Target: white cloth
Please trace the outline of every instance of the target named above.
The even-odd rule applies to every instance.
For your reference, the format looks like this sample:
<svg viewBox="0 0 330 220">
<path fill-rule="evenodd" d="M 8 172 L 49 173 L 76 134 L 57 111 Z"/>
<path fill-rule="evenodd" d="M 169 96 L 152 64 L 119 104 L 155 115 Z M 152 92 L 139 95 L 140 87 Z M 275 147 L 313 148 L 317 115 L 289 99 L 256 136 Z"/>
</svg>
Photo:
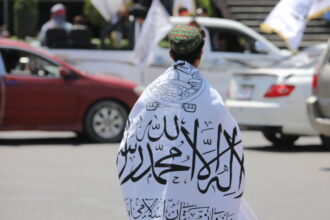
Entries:
<svg viewBox="0 0 330 220">
<path fill-rule="evenodd" d="M 267 33 L 271 33 L 275 32 L 284 40 L 290 50 L 296 51 L 300 44 L 303 38 L 304 31 L 307 23 L 307 17 L 309 20 L 320 16 L 329 10 L 330 10 L 330 0 L 280 0 L 271 12 L 267 17 L 264 22 L 260 27 L 263 32 Z"/>
<path fill-rule="evenodd" d="M 55 4 L 51 9 L 51 13 L 54 13 L 58 11 L 65 10 L 66 10 L 65 6 L 63 4 L 59 3 Z"/>
<path fill-rule="evenodd" d="M 166 10 L 162 4 L 159 0 L 153 0 L 150 8 L 141 30 L 141 33 L 135 38 L 137 41 L 134 48 L 133 59 L 134 63 L 139 65 L 142 70 L 146 66 L 151 64 L 153 59 L 154 53 L 154 48 L 156 48 L 156 44 L 164 37 L 165 37 L 168 32 L 172 27 L 169 16 Z M 145 82 L 141 82 L 142 84 Z"/>
<path fill-rule="evenodd" d="M 249 206 L 246 200 L 243 198 L 241 201 L 241 203 L 239 213 L 239 220 L 258 220 L 258 218 Z"/>
<path fill-rule="evenodd" d="M 318 17 L 322 15 L 328 11 L 330 10 L 330 0 L 314 0 L 312 5 L 309 11 L 308 18 L 310 20 Z"/>
<path fill-rule="evenodd" d="M 267 17 L 264 23 L 260 27 L 264 32 L 269 33 L 276 32 L 286 43 L 288 48 L 293 51 L 297 50 L 302 39 L 304 31 L 307 21 L 306 17 L 307 17 L 310 6 L 314 0 L 281 0 L 275 7 Z"/>
<path fill-rule="evenodd" d="M 184 61 L 177 61 L 159 77 L 147 87 L 131 111 L 120 147 L 117 159 L 117 168 L 129 219 L 138 219 L 151 220 L 170 219 L 177 220 L 192 219 L 212 220 L 221 219 L 234 220 L 238 219 L 241 199 L 244 187 L 243 146 L 237 124 L 225 107 L 222 99 L 218 92 L 212 88 L 196 68 Z"/>
</svg>

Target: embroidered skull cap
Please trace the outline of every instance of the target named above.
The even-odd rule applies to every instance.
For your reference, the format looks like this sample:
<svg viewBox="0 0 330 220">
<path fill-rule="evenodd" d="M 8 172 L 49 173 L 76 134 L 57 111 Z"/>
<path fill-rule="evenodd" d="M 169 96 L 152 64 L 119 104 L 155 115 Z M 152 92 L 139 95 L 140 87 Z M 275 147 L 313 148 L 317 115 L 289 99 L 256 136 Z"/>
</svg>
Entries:
<svg viewBox="0 0 330 220">
<path fill-rule="evenodd" d="M 174 52 L 178 54 L 188 54 L 198 48 L 198 47 L 201 43 L 203 38 L 199 29 L 196 27 L 189 25 L 176 25 L 172 30 L 168 36 L 169 38 L 170 45 L 170 49 Z"/>
</svg>

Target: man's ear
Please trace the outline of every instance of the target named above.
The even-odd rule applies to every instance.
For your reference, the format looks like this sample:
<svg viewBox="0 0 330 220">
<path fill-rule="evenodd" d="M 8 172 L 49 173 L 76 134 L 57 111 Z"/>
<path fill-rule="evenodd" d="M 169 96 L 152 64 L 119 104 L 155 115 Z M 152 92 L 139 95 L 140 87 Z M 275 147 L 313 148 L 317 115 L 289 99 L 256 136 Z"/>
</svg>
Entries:
<svg viewBox="0 0 330 220">
<path fill-rule="evenodd" d="M 198 59 L 201 59 L 203 52 L 203 48 L 201 48 L 198 55 Z"/>
</svg>

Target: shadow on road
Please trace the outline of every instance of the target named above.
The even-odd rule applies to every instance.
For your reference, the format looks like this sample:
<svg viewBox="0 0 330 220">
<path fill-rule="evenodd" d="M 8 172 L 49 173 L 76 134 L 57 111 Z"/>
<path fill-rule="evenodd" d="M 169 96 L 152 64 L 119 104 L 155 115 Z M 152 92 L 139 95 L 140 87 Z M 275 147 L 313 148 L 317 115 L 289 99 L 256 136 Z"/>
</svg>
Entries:
<svg viewBox="0 0 330 220">
<path fill-rule="evenodd" d="M 321 171 L 326 171 L 330 172 L 330 167 L 323 167 L 325 168 L 320 168 Z"/>
<path fill-rule="evenodd" d="M 11 146 L 15 146 L 19 147 L 22 146 L 43 145 L 68 145 L 77 146 L 85 144 L 97 144 L 90 141 L 89 140 L 75 137 L 68 137 L 64 138 L 58 137 L 53 137 L 51 138 L 28 138 L 20 139 L 12 138 L 0 139 L 0 147 Z"/>
<path fill-rule="evenodd" d="M 313 153 L 313 152 L 317 153 L 318 152 L 330 152 L 330 147 L 328 147 L 320 145 L 305 145 L 285 146 L 275 146 L 269 145 L 271 146 L 248 146 L 244 147 L 244 150 L 250 150 L 255 151 L 281 153 L 281 152 L 286 153 L 292 153 L 309 152 Z"/>
</svg>

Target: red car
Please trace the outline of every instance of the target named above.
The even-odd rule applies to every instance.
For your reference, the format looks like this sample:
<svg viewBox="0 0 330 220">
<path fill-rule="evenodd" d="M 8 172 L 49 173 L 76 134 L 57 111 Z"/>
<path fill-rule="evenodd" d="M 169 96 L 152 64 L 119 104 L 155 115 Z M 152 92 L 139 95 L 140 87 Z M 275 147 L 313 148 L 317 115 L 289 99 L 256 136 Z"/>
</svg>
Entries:
<svg viewBox="0 0 330 220">
<path fill-rule="evenodd" d="M 114 142 L 120 140 L 123 132 L 128 114 L 131 109 L 138 98 L 138 94 L 136 91 L 136 84 L 122 80 L 105 76 L 89 75 L 78 70 L 62 60 L 40 49 L 35 48 L 26 43 L 4 39 L 0 39 L 0 130 L 37 130 L 60 131 L 73 131 L 79 134 L 85 134 L 94 141 L 101 142 Z"/>
</svg>

